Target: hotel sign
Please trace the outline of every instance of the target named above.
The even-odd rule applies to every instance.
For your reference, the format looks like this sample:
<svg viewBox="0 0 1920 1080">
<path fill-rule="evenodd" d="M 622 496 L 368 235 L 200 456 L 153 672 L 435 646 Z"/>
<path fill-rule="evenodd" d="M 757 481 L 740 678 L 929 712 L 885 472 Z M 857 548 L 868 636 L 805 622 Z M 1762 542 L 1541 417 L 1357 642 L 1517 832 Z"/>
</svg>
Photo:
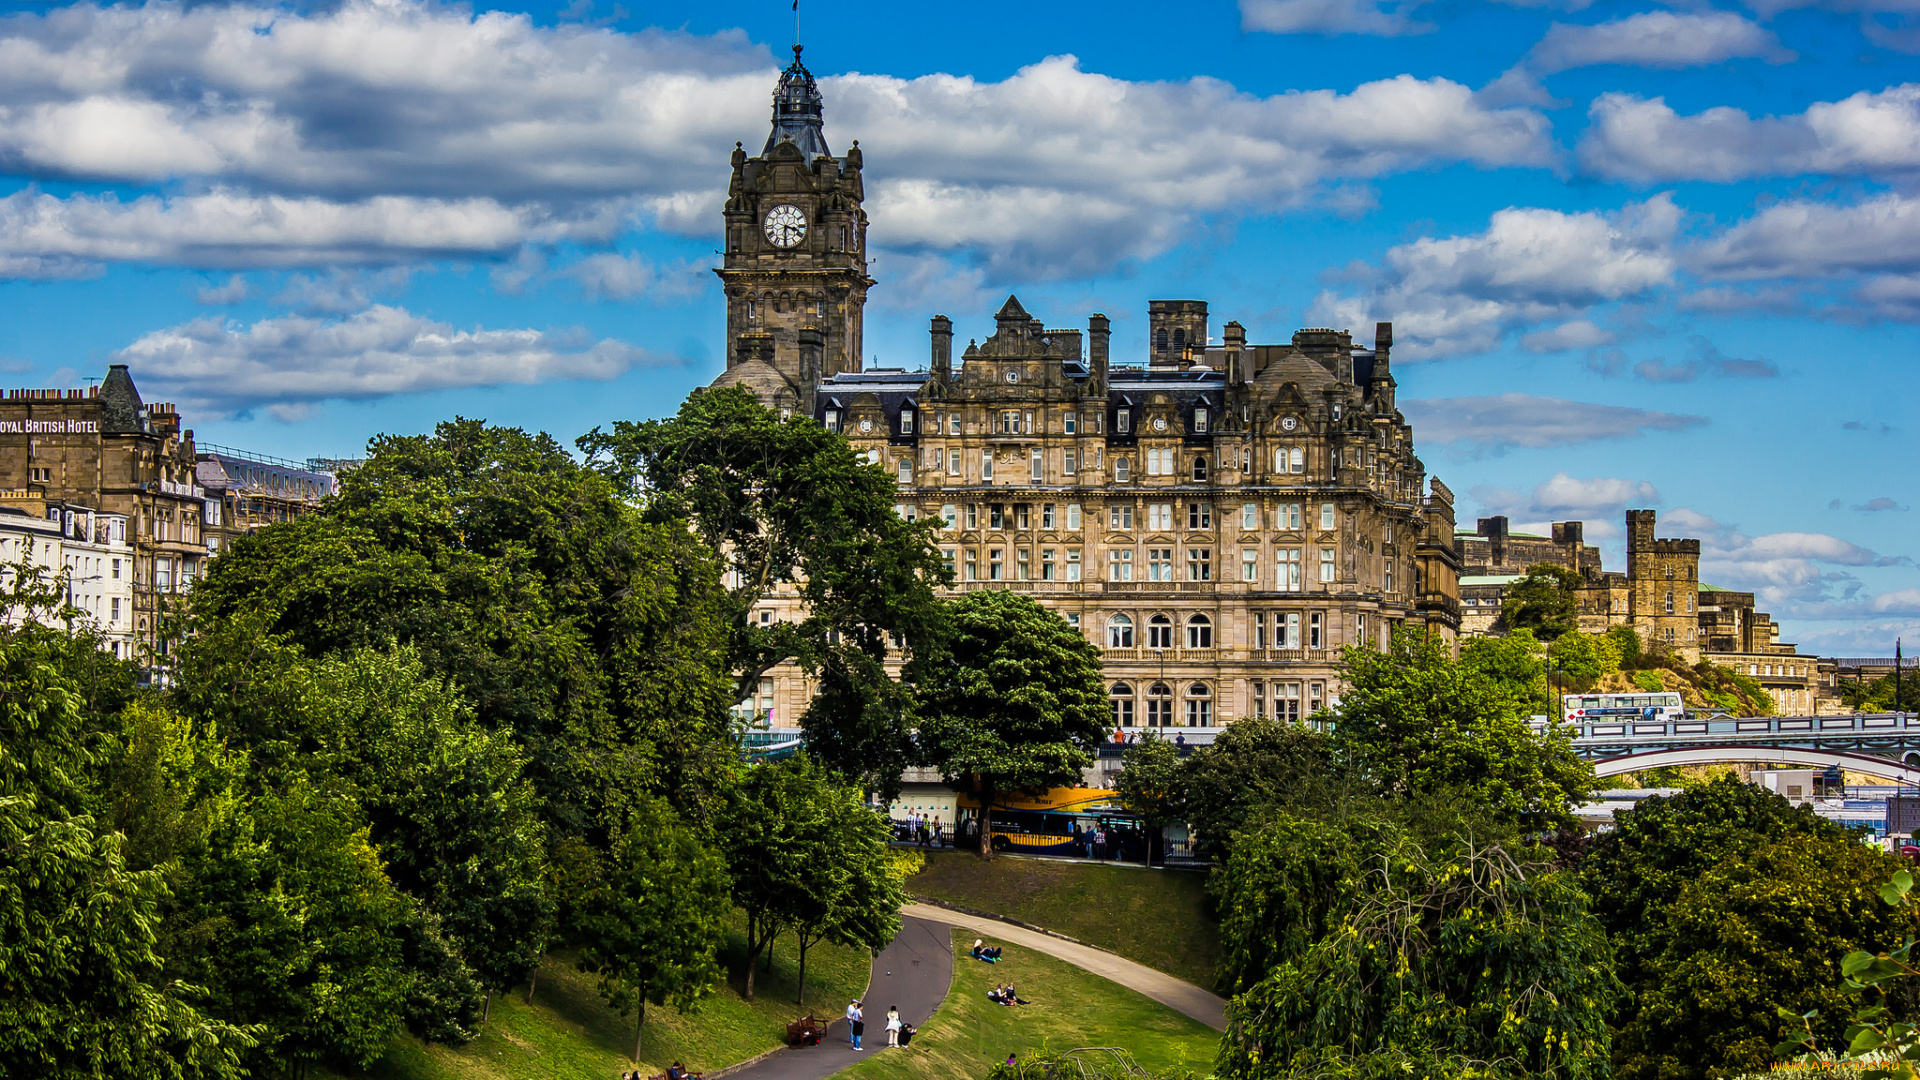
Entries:
<svg viewBox="0 0 1920 1080">
<path fill-rule="evenodd" d="M 88 420 L 0 420 L 0 434 L 99 434 L 99 422 Z"/>
</svg>

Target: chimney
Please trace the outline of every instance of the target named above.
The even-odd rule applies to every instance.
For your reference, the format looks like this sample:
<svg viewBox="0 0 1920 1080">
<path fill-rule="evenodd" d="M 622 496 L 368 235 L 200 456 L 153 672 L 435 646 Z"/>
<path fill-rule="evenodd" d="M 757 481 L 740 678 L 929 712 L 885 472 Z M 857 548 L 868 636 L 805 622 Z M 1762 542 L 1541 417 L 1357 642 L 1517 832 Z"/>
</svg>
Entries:
<svg viewBox="0 0 1920 1080">
<path fill-rule="evenodd" d="M 944 315 L 937 315 L 932 318 L 930 331 L 931 345 L 931 367 L 934 381 L 944 384 L 951 380 L 952 352 L 952 321 Z"/>
<path fill-rule="evenodd" d="M 1095 313 L 1089 317 L 1089 360 L 1091 376 L 1089 388 L 1089 396 L 1103 398 L 1107 395 L 1109 360 L 1110 320 L 1103 314 Z"/>
<path fill-rule="evenodd" d="M 1247 369 L 1245 357 L 1246 335 L 1244 327 L 1236 321 L 1231 321 L 1223 328 L 1223 335 L 1225 354 L 1225 374 L 1227 385 L 1231 387 L 1251 381 L 1251 374 Z"/>
</svg>

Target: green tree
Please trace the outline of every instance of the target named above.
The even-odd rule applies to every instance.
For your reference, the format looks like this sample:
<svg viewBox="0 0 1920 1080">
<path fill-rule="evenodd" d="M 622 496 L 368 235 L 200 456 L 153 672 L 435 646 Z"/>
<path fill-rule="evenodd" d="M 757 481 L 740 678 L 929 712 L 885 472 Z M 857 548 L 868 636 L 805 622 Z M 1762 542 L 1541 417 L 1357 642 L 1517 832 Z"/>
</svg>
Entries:
<svg viewBox="0 0 1920 1080">
<path fill-rule="evenodd" d="M 892 475 L 856 455 L 844 438 L 805 416 L 783 420 L 741 388 L 694 392 L 669 420 L 615 423 L 611 431 L 596 429 L 578 440 L 589 460 L 621 491 L 642 495 L 650 522 L 691 521 L 704 542 L 724 554 L 734 584 L 725 597 L 724 621 L 730 632 L 726 663 L 735 676 L 734 700 L 744 700 L 771 668 L 790 661 L 821 677 L 821 692 L 802 718 L 811 751 L 831 769 L 892 794 L 911 755 L 911 720 L 883 667 L 891 639 L 899 639 L 910 659 L 924 655 L 938 634 L 940 610 L 932 588 L 949 577 L 932 539 L 932 523 L 906 522 L 894 509 L 898 491 Z M 804 619 L 763 624 L 751 616 L 781 586 L 794 589 L 804 604 Z"/>
<path fill-rule="evenodd" d="M 921 683 L 919 739 L 923 755 L 940 768 L 948 784 L 973 794 L 979 805 L 979 851 L 982 858 L 991 859 L 991 808 L 997 795 L 1014 790 L 1036 793 L 1078 781 L 1103 739 L 1109 711 L 1096 648 L 1061 617 L 1020 594 L 978 590 L 949 603 L 946 651 L 931 664 Z"/>
<path fill-rule="evenodd" d="M 1539 563 L 1528 567 L 1526 575 L 1508 584 L 1502 604 L 1502 620 L 1508 630 L 1528 629 L 1542 640 L 1550 641 L 1576 629 L 1578 621 L 1578 596 L 1583 580 L 1578 573 L 1552 563 Z"/>
<path fill-rule="evenodd" d="M 1633 670 L 1639 667 L 1643 661 L 1642 643 L 1638 633 L 1631 625 L 1621 624 L 1609 628 L 1603 636 L 1611 642 L 1621 670 Z"/>
<path fill-rule="evenodd" d="M 1140 816 L 1148 834 L 1151 861 L 1161 845 L 1163 831 L 1166 825 L 1183 819 L 1185 812 L 1184 781 L 1181 758 L 1174 744 L 1148 729 L 1122 753 L 1122 770 L 1114 780 L 1114 787 L 1122 806 Z"/>
<path fill-rule="evenodd" d="M 725 857 L 734 905 L 746 913 L 747 945 L 744 996 L 752 1000 L 756 961 L 776 937 L 800 925 L 816 927 L 828 920 L 834 899 L 848 888 L 849 869 L 834 859 L 842 840 L 834 834 L 837 803 L 845 789 L 834 785 L 810 756 L 801 755 L 783 762 L 762 762 L 747 768 L 714 820 L 714 831 Z"/>
<path fill-rule="evenodd" d="M 1608 636 L 1568 632 L 1555 639 L 1548 650 L 1549 659 L 1556 670 L 1579 683 L 1586 684 L 1619 670 L 1619 657 L 1616 642 Z"/>
<path fill-rule="evenodd" d="M 637 1012 L 634 1061 L 641 1061 L 646 1004 L 667 1005 L 686 1011 L 709 993 L 722 974 L 716 955 L 725 931 L 727 876 L 723 861 L 660 799 L 636 803 L 629 826 L 617 838 L 608 865 L 607 881 L 585 901 L 580 967 L 600 976 L 600 991 L 610 1005 L 624 1013 L 630 1008 Z"/>
<path fill-rule="evenodd" d="M 1210 745 L 1197 748 L 1180 764 L 1177 782 L 1181 810 L 1201 853 L 1224 860 L 1230 853 L 1234 837 L 1266 807 L 1332 803 L 1345 785 L 1328 737 L 1303 725 L 1265 718 L 1243 718 L 1224 728 Z"/>
<path fill-rule="evenodd" d="M 1419 1063 L 1417 1075 L 1606 1077 L 1608 1068 L 1608 1010 L 1618 992 L 1607 940 L 1572 875 L 1518 859 L 1504 847 L 1461 835 L 1434 854 L 1392 827 L 1369 824 L 1343 838 L 1338 828 L 1283 821 L 1265 827 L 1272 837 L 1244 836 L 1233 858 L 1241 864 L 1224 893 L 1229 904 L 1246 906 L 1222 929 L 1249 941 L 1227 940 L 1228 955 L 1248 965 L 1235 984 L 1267 968 L 1257 983 L 1234 997 L 1216 1074 L 1246 1080 L 1312 1075 L 1387 1076 L 1388 1068 Z"/>
<path fill-rule="evenodd" d="M 823 939 L 863 950 L 879 950 L 894 939 L 901 927 L 900 909 L 906 898 L 901 876 L 890 853 L 891 827 L 883 816 L 866 805 L 855 788 L 834 784 L 825 795 L 827 817 L 820 855 L 839 869 L 831 886 L 808 898 L 811 918 L 795 917 L 793 926 L 799 957 L 796 1003 L 803 1003 L 808 953 L 812 945 Z"/>
<path fill-rule="evenodd" d="M 1527 688 L 1487 676 L 1467 660 L 1455 661 L 1436 638 L 1402 635 L 1384 652 L 1351 648 L 1343 651 L 1343 671 L 1348 688 L 1335 712 L 1334 742 L 1337 756 L 1380 797 L 1395 798 L 1448 791 L 1464 794 L 1511 820 L 1540 827 L 1567 821 L 1573 807 L 1595 788 L 1592 767 L 1574 754 L 1567 731 L 1557 723 L 1537 732 L 1529 721 Z"/>
</svg>

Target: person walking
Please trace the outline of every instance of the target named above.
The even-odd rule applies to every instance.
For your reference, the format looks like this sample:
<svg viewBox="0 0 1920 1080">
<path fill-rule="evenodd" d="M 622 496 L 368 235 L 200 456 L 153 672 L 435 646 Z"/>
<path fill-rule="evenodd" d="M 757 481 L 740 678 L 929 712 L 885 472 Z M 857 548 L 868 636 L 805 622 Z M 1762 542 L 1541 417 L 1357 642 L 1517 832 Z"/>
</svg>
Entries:
<svg viewBox="0 0 1920 1080">
<path fill-rule="evenodd" d="M 857 1051 L 864 1050 L 861 1041 L 864 1029 L 863 1014 L 860 1003 L 857 999 L 850 1002 L 846 1012 L 846 1017 L 849 1026 L 851 1047 Z"/>
<path fill-rule="evenodd" d="M 896 1004 L 889 1007 L 886 1019 L 887 1037 L 887 1046 L 898 1046 L 898 1037 L 902 1025 Z"/>
<path fill-rule="evenodd" d="M 1094 836 L 1094 858 L 1098 861 L 1106 860 L 1107 850 L 1107 832 L 1105 826 L 1102 824 L 1097 826 Z"/>
</svg>

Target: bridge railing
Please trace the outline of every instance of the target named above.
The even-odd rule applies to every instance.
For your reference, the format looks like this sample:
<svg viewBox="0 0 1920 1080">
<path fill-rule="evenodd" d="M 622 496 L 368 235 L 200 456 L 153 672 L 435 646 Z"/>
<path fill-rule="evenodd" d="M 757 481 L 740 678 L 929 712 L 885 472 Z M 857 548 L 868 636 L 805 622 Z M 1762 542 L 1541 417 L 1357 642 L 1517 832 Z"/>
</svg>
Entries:
<svg viewBox="0 0 1920 1080">
<path fill-rule="evenodd" d="M 1654 721 L 1623 719 L 1607 721 L 1580 721 L 1569 724 L 1575 743 L 1594 741 L 1652 741 L 1721 736 L 1744 740 L 1771 734 L 1800 739 L 1847 733 L 1870 735 L 1920 733 L 1920 715 L 1908 713 L 1876 713 L 1829 716 L 1735 717 Z"/>
</svg>

